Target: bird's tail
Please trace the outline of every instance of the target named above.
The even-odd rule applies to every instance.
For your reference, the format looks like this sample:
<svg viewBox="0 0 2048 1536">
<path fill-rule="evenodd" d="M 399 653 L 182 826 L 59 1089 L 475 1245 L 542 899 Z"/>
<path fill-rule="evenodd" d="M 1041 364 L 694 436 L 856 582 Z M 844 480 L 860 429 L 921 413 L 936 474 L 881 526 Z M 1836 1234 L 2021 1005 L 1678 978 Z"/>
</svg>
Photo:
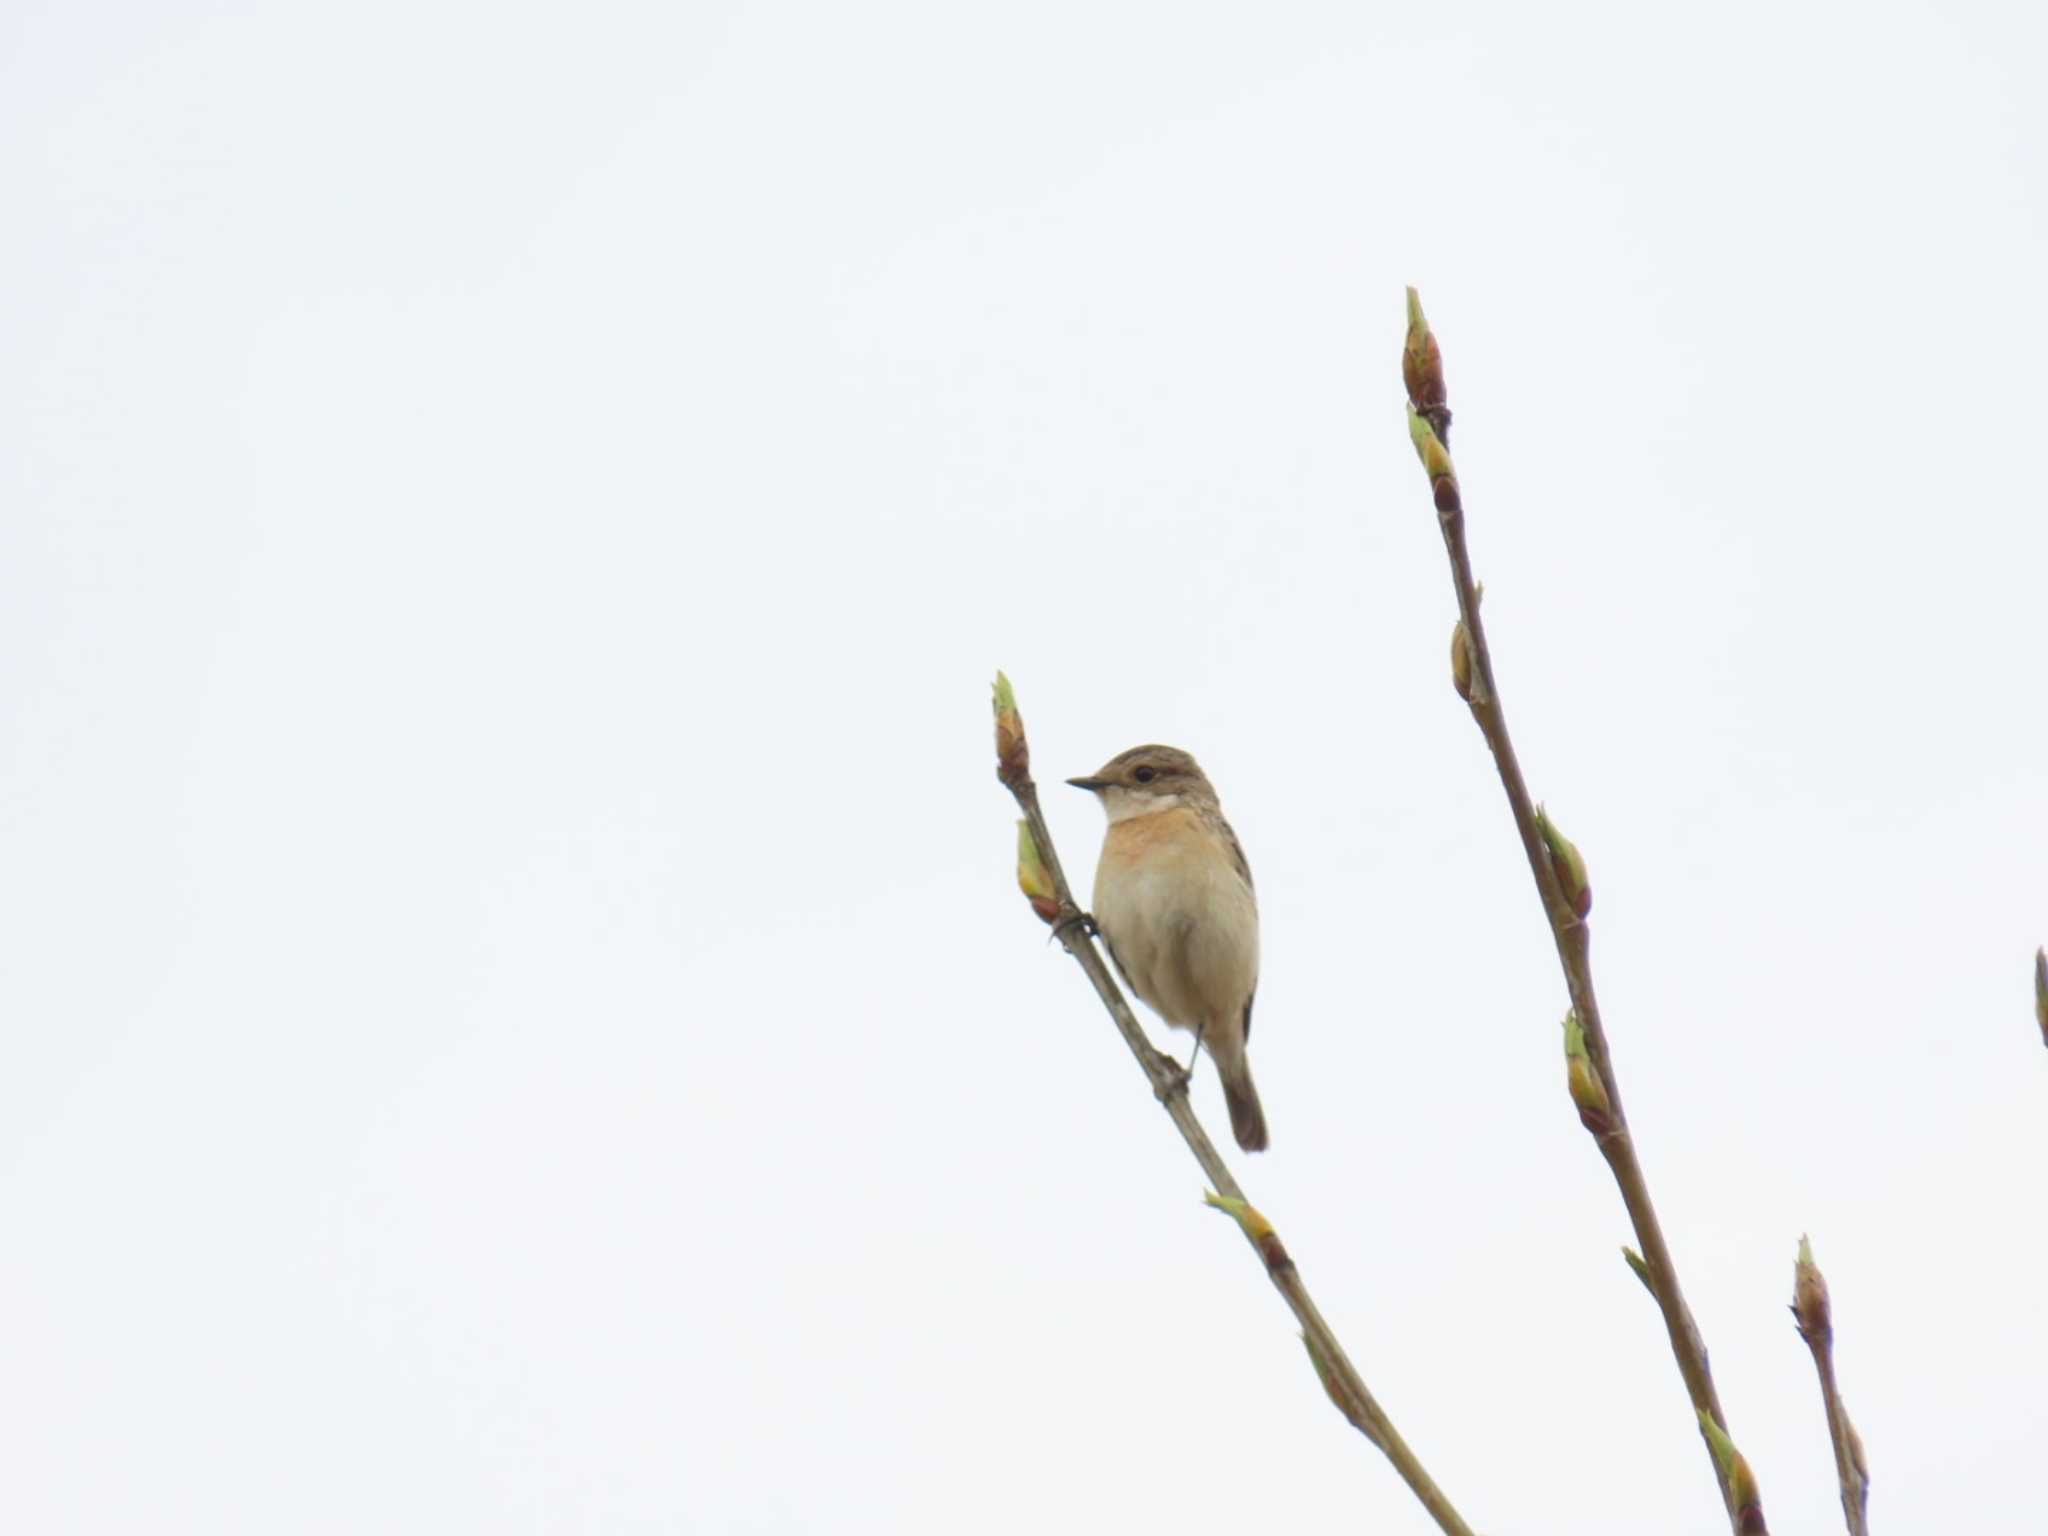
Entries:
<svg viewBox="0 0 2048 1536">
<path fill-rule="evenodd" d="M 1248 1152 L 1264 1151 L 1268 1145 L 1268 1133 L 1261 1105 L 1245 1059 L 1241 1052 L 1233 1062 L 1217 1057 L 1220 1076 L 1235 1138 L 1241 1149 Z"/>
</svg>

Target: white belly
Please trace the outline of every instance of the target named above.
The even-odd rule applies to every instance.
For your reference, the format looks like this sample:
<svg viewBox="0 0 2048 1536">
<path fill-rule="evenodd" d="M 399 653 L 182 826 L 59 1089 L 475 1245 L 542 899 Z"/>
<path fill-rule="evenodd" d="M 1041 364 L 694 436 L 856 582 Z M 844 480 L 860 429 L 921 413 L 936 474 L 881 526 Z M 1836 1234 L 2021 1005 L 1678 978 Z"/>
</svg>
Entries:
<svg viewBox="0 0 2048 1536">
<path fill-rule="evenodd" d="M 1174 856 L 1154 846 L 1140 859 L 1126 861 L 1106 855 L 1098 870 L 1093 899 L 1094 914 L 1132 988 L 1171 1025 L 1209 1030 L 1237 1027 L 1256 986 L 1258 970 L 1258 924 L 1253 894 L 1220 851 L 1197 847 L 1194 856 Z"/>
</svg>

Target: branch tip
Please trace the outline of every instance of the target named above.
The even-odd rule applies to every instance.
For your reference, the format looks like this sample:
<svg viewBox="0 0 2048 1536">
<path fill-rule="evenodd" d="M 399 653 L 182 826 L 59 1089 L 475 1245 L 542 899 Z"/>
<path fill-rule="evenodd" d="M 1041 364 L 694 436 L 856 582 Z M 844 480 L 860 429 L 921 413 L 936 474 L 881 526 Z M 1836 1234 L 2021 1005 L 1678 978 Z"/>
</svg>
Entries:
<svg viewBox="0 0 2048 1536">
<path fill-rule="evenodd" d="M 2043 1037 L 2044 1045 L 2048 1045 L 2048 949 L 2037 948 L 2034 971 L 2034 986 L 2036 1015 Z"/>
<path fill-rule="evenodd" d="M 1861 1442 L 1847 1411 L 1836 1382 L 1832 1353 L 1833 1334 L 1830 1299 L 1826 1282 L 1813 1257 L 1811 1241 L 1802 1234 L 1796 1260 L 1792 1310 L 1800 1336 L 1807 1345 L 1814 1360 L 1837 1473 L 1841 1503 L 1850 1536 L 1867 1536 L 1868 1473 Z"/>
<path fill-rule="evenodd" d="M 1825 1279 L 1814 1260 L 1809 1239 L 1802 1234 L 1795 1264 L 1795 1282 L 1792 1309 L 1801 1337 L 1811 1345 L 1824 1345 L 1832 1341 L 1831 1303 Z"/>
<path fill-rule="evenodd" d="M 1403 350 L 1402 370 L 1405 389 L 1412 408 L 1426 414 L 1443 412 L 1447 398 L 1439 343 L 1429 327 L 1416 289 L 1411 286 L 1406 291 L 1407 324 Z"/>
<path fill-rule="evenodd" d="M 1624 1252 L 1659 1309 L 1674 1357 L 1694 1410 L 1718 1425 L 1724 1422 L 1705 1349 L 1689 1309 L 1631 1138 L 1595 991 L 1586 918 L 1592 899 L 1585 858 L 1535 806 L 1514 747 L 1494 679 L 1494 663 L 1478 604 L 1461 494 L 1447 445 L 1450 413 L 1441 389 L 1441 354 L 1415 291 L 1406 294 L 1408 326 L 1402 361 L 1412 443 L 1429 477 L 1469 657 L 1469 705 L 1495 765 L 1531 870 L 1584 1041 L 1586 1067 L 1573 1072 L 1575 1101 L 1598 1106 L 1603 1095 L 1615 1132 L 1597 1139 L 1629 1215 L 1641 1253 Z M 1716 1474 L 1736 1536 L 1750 1536 L 1764 1529 L 1761 1509 L 1741 1507 L 1719 1458 L 1713 1458 Z M 1466 693 L 1458 668 L 1459 638 L 1454 635 L 1453 681 Z"/>
<path fill-rule="evenodd" d="M 999 780 L 1014 790 L 1029 782 L 1029 750 L 1024 728 L 1012 685 L 1006 675 L 998 670 L 993 687 L 994 728 Z"/>
</svg>

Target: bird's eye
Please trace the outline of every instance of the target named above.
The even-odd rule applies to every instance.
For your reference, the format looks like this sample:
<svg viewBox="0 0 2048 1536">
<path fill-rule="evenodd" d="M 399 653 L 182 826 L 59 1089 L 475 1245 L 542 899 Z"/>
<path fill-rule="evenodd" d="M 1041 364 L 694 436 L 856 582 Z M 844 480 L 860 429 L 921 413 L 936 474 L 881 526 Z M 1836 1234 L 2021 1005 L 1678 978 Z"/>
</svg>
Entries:
<svg viewBox="0 0 2048 1536">
<path fill-rule="evenodd" d="M 1140 766 L 1134 770 L 1133 776 L 1139 783 L 1149 783 L 1156 777 L 1156 770 L 1149 766 Z"/>
</svg>

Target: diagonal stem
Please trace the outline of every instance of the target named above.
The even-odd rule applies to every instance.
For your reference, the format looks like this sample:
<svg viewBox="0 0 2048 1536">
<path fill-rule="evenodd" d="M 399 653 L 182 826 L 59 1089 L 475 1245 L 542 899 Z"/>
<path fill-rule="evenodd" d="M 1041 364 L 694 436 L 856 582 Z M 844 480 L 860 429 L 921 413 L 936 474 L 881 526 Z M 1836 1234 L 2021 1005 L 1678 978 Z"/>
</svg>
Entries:
<svg viewBox="0 0 2048 1536">
<path fill-rule="evenodd" d="M 1441 360 L 1414 294 L 1410 289 L 1410 334 L 1404 368 L 1414 418 L 1410 425 L 1430 476 L 1459 612 L 1470 677 L 1460 685 L 1494 760 L 1532 873 L 1587 1048 L 1611 1106 L 1613 1130 L 1595 1138 L 1624 1201 L 1683 1382 L 1693 1406 L 1725 1431 L 1726 1421 L 1709 1367 L 1707 1351 L 1688 1307 L 1629 1129 L 1593 984 L 1588 927 L 1560 879 L 1511 740 L 1495 675 L 1467 541 L 1462 498 L 1446 446 L 1451 416 L 1443 392 Z M 1761 1509 L 1749 1496 L 1739 1502 L 1713 1444 L 1702 1431 L 1733 1528 L 1741 1536 L 1758 1536 L 1766 1530 Z"/>
<path fill-rule="evenodd" d="M 1618 1132 L 1598 1140 L 1622 1195 L 1689 1398 L 1725 1428 L 1726 1422 L 1710 1372 L 1707 1353 L 1683 1297 L 1675 1267 L 1630 1134 L 1589 965 L 1590 929 L 1574 912 L 1562 888 L 1536 821 L 1536 812 L 1508 732 L 1472 576 L 1461 509 L 1439 514 L 1474 666 L 1472 714 L 1491 750 L 1549 922 L 1572 1004 L 1584 1032 L 1589 1055 L 1605 1087 Z"/>
<path fill-rule="evenodd" d="M 1314 1303 L 1295 1264 L 1270 1226 L 1254 1212 L 1192 1109 L 1187 1096 L 1187 1074 L 1150 1044 L 1093 940 L 1083 913 L 1076 905 L 1042 813 L 1023 742 L 1021 721 L 1011 709 L 1015 750 L 1005 750 L 1002 705 L 1008 684 L 998 683 L 999 776 L 1017 801 L 1051 882 L 1058 909 L 1054 933 L 1085 973 L 1160 1101 L 1224 1205 L 1233 1214 L 1301 1328 L 1304 1342 L 1333 1402 L 1355 1428 L 1380 1449 L 1446 1536 L 1474 1536 L 1470 1528 L 1393 1426 Z"/>
<path fill-rule="evenodd" d="M 1809 1340 L 1814 1357 L 1837 1469 L 1841 1501 L 1849 1536 L 1869 1536 L 1866 1513 L 1868 1479 L 1859 1465 L 1851 1427 L 1837 1387 L 1830 1348 L 1826 1343 Z"/>
<path fill-rule="evenodd" d="M 1802 1235 L 1796 1263 L 1792 1310 L 1798 1333 L 1809 1348 L 1815 1364 L 1837 1473 L 1840 1497 L 1849 1536 L 1867 1536 L 1867 1504 L 1869 1480 L 1861 1443 L 1847 1412 L 1836 1381 L 1832 1353 L 1833 1334 L 1831 1301 L 1826 1281 L 1813 1258 L 1809 1241 Z"/>
</svg>

